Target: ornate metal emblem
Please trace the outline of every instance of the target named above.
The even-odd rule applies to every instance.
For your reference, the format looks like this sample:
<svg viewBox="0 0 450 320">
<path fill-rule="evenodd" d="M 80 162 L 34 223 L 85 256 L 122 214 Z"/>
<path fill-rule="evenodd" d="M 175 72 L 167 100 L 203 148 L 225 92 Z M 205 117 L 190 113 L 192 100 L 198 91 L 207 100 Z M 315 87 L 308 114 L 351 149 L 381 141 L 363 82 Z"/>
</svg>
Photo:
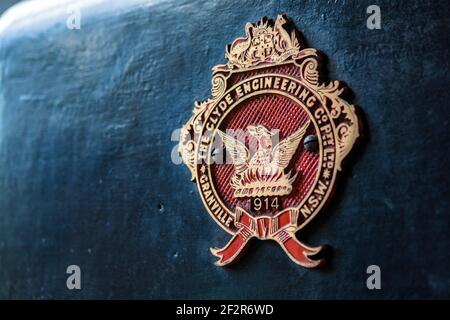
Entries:
<svg viewBox="0 0 450 320">
<path fill-rule="evenodd" d="M 315 49 L 304 47 L 295 29 L 284 16 L 279 15 L 275 22 L 264 17 L 256 24 L 247 23 L 245 27 L 245 37 L 236 39 L 226 50 L 227 64 L 213 67 L 212 97 L 205 101 L 196 103 L 192 117 L 182 128 L 179 150 L 196 183 L 203 202 L 213 219 L 226 231 L 232 235 L 231 241 L 220 249 L 215 248 L 210 251 L 220 259 L 215 263 L 221 267 L 235 262 L 242 254 L 251 239 L 275 240 L 295 263 L 310 268 L 323 265 L 325 259 L 313 259 L 324 247 L 309 247 L 299 241 L 295 234 L 313 219 L 329 200 L 343 161 L 352 148 L 359 134 L 359 127 L 355 107 L 341 97 L 345 87 L 338 81 L 322 83 L 319 77 L 319 54 Z"/>
</svg>

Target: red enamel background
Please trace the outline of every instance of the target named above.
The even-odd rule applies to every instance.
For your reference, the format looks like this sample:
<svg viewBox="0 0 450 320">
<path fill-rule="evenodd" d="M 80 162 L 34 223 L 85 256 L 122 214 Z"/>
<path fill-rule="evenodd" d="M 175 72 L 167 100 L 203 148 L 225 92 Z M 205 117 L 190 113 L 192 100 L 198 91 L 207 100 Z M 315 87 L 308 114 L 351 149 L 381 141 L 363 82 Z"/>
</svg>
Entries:
<svg viewBox="0 0 450 320">
<path fill-rule="evenodd" d="M 246 129 L 248 125 L 263 124 L 268 130 L 276 129 L 280 130 L 279 136 L 281 141 L 293 133 L 308 121 L 309 116 L 305 110 L 291 99 L 277 94 L 266 94 L 253 97 L 246 100 L 230 112 L 220 126 L 220 130 L 225 131 L 228 129 Z M 298 205 L 304 198 L 312 186 L 318 169 L 318 164 L 319 154 L 309 152 L 304 149 L 302 140 L 286 172 L 292 169 L 298 172 L 297 177 L 294 183 L 292 192 L 288 195 L 281 197 L 281 208 Z M 248 199 L 242 198 L 235 199 L 233 195 L 234 191 L 231 186 L 230 180 L 234 172 L 234 164 L 215 164 L 211 166 L 213 178 L 219 196 L 232 211 L 236 205 L 249 209 L 250 203 Z M 254 150 L 255 142 L 255 138 L 251 137 L 245 140 L 246 145 Z M 312 121 L 303 139 L 309 134 L 316 134 Z M 242 135 L 237 137 L 241 139 Z"/>
</svg>

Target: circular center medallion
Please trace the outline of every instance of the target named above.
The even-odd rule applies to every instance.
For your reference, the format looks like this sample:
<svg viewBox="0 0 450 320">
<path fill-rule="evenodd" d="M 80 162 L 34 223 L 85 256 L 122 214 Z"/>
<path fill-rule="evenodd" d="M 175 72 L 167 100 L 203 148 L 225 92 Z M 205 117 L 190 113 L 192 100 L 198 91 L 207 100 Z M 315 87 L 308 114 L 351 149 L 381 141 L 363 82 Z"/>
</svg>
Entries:
<svg viewBox="0 0 450 320">
<path fill-rule="evenodd" d="M 322 206 L 335 174 L 335 149 L 334 125 L 331 120 L 329 112 L 312 88 L 306 86 L 296 79 L 291 77 L 277 74 L 266 74 L 252 77 L 238 82 L 212 107 L 203 124 L 197 162 L 197 168 L 200 179 L 198 185 L 203 200 L 213 218 L 232 234 L 236 227 L 234 223 L 236 209 L 243 210 L 255 217 L 262 216 L 274 216 L 290 208 L 294 208 L 300 211 L 298 227 L 302 227 Z M 319 149 L 309 152 L 304 146 L 304 138 L 312 135 L 318 138 Z"/>
</svg>

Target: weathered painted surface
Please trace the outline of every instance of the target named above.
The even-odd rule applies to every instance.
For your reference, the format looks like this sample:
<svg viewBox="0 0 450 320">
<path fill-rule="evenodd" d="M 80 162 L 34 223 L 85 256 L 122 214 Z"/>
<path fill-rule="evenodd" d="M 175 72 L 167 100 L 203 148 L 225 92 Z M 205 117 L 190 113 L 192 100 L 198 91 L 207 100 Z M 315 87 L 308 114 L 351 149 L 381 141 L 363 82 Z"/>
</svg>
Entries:
<svg viewBox="0 0 450 320">
<path fill-rule="evenodd" d="M 374 1 L 135 1 L 110 1 L 83 8 L 81 30 L 68 30 L 66 26 L 67 8 L 62 4 L 43 13 L 33 12 L 10 25 L 0 30 L 0 298 L 409 298 L 450 297 L 449 188 L 449 84 L 448 6 L 445 1 L 377 1 L 382 11 L 382 30 L 366 29 L 366 8 Z M 355 93 L 354 101 L 363 109 L 365 136 L 329 209 L 307 228 L 301 237 L 311 244 L 331 243 L 334 248 L 330 266 L 322 271 L 307 270 L 293 264 L 275 243 L 258 241 L 239 264 L 230 269 L 215 267 L 208 247 L 224 245 L 228 237 L 207 214 L 185 167 L 171 163 L 171 154 L 176 144 L 170 134 L 190 116 L 194 100 L 209 96 L 211 67 L 224 61 L 224 46 L 242 34 L 247 21 L 256 21 L 263 15 L 274 17 L 279 13 L 286 13 L 303 33 L 309 45 L 328 55 L 329 78 L 344 80 Z M 366 287 L 366 267 L 371 264 L 380 265 L 382 272 L 382 291 L 369 291 Z M 82 271 L 82 291 L 66 290 L 66 266 L 78 264 Z"/>
</svg>

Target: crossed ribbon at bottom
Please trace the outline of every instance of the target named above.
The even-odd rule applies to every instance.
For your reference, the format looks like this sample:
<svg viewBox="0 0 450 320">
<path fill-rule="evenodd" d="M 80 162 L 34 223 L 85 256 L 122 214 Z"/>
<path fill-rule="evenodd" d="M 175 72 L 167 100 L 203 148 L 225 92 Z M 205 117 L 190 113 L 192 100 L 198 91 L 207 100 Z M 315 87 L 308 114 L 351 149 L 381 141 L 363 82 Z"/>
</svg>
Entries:
<svg viewBox="0 0 450 320">
<path fill-rule="evenodd" d="M 323 248 L 323 246 L 315 247 L 309 247 L 301 243 L 295 236 L 299 211 L 298 209 L 290 208 L 283 211 L 272 217 L 268 216 L 254 217 L 252 216 L 242 208 L 238 207 L 235 212 L 235 224 L 238 230 L 231 240 L 222 248 L 211 248 L 210 251 L 220 259 L 215 264 L 219 266 L 223 266 L 231 264 L 241 256 L 252 238 L 257 238 L 263 240 L 274 240 L 279 243 L 288 256 L 296 263 L 304 267 L 311 268 L 322 266 L 326 261 L 323 259 L 313 260 L 308 257 L 318 254 Z"/>
</svg>

